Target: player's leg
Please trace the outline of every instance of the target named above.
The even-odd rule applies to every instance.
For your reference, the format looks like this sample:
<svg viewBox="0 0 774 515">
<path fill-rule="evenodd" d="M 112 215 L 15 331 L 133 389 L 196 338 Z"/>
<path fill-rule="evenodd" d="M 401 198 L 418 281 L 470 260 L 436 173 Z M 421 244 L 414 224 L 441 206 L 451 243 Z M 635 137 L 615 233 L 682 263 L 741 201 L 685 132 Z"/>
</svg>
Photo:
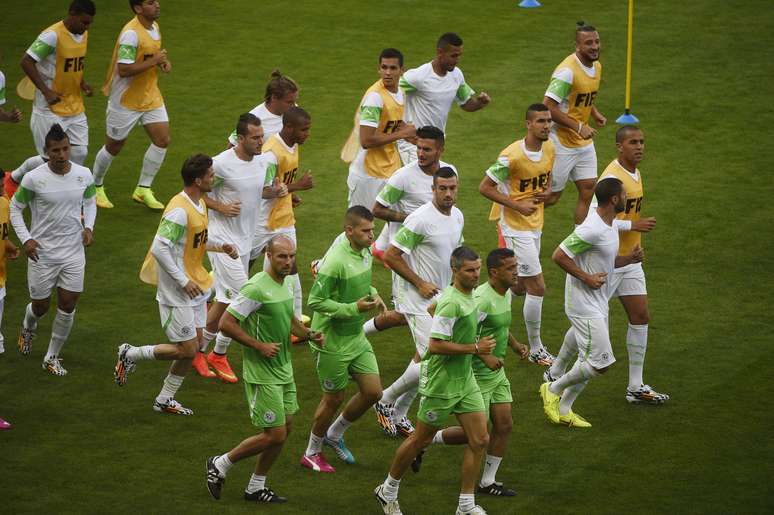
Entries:
<svg viewBox="0 0 774 515">
<path fill-rule="evenodd" d="M 543 376 L 544 382 L 551 382 L 556 380 L 564 374 L 568 365 L 574 362 L 577 357 L 579 345 L 576 338 L 576 334 L 571 324 L 566 332 L 558 354 L 554 358 L 553 364 L 544 372 Z"/>
<path fill-rule="evenodd" d="M 477 491 L 485 494 L 497 496 L 513 496 L 517 492 L 496 480 L 496 474 L 506 451 L 513 424 L 511 412 L 512 400 L 509 381 L 506 379 L 498 385 L 489 395 L 485 396 L 485 405 L 489 405 L 489 414 L 492 424 L 490 435 L 490 442 L 484 460 L 483 472 Z"/>
<path fill-rule="evenodd" d="M 4 307 L 6 294 L 5 287 L 1 287 L 0 290 L 1 298 L 0 296 L 0 332 L 2 326 L 2 319 L 4 312 Z M 4 337 L 1 331 L 0 333 L 0 354 L 5 353 L 4 344 Z"/>
<path fill-rule="evenodd" d="M 238 379 L 227 359 L 227 351 L 232 339 L 218 330 L 218 324 L 228 305 L 238 295 L 241 288 L 248 280 L 247 270 L 249 255 L 244 255 L 236 259 L 232 259 L 224 253 L 208 252 L 213 269 L 215 278 L 215 302 L 211 305 L 207 315 L 207 324 L 200 350 L 203 353 L 214 336 L 216 342 L 213 351 L 207 355 L 205 364 L 202 359 L 198 360 L 204 365 L 209 364 L 223 381 L 229 383 L 236 383 Z"/>
<path fill-rule="evenodd" d="M 371 335 L 391 328 L 408 325 L 408 323 L 404 315 L 394 310 L 389 310 L 379 314 L 366 322 L 363 327 L 366 335 Z"/>
<path fill-rule="evenodd" d="M 576 205 L 574 218 L 576 225 L 580 225 L 587 216 L 594 193 L 598 172 L 597 171 L 597 161 L 594 143 L 577 150 L 577 159 L 574 167 L 571 172 L 570 177 L 575 183 L 578 191 L 578 199 Z"/>
<path fill-rule="evenodd" d="M 457 515 L 480 513 L 476 510 L 475 497 L 475 488 L 478 475 L 481 469 L 481 462 L 484 454 L 489 444 L 489 436 L 487 428 L 487 417 L 484 411 L 483 401 L 480 392 L 475 391 L 475 395 L 466 396 L 455 409 L 462 409 L 466 412 L 456 413 L 459 422 L 466 434 L 468 441 L 464 451 L 461 472 L 461 484 Z M 466 411 L 473 408 L 473 404 L 478 411 Z"/>
<path fill-rule="evenodd" d="M 556 138 L 552 136 L 551 139 L 556 150 L 554 163 L 551 173 L 551 194 L 545 202 L 545 206 L 549 207 L 557 203 L 561 197 L 571 172 L 575 165 L 577 158 L 577 152 L 573 149 L 563 147 Z"/>
<path fill-rule="evenodd" d="M 81 113 L 71 117 L 62 117 L 60 122 L 64 131 L 67 135 L 71 146 L 70 151 L 70 160 L 75 163 L 83 166 L 86 160 L 88 153 L 89 132 L 88 127 L 88 122 L 85 113 Z"/>
<path fill-rule="evenodd" d="M 45 315 L 49 309 L 50 303 L 50 297 L 57 283 L 61 265 L 43 264 L 38 261 L 27 260 L 27 276 L 30 301 L 26 307 L 18 339 L 18 348 L 22 355 L 28 355 L 31 351 L 32 342 L 36 334 L 39 319 Z"/>
<path fill-rule="evenodd" d="M 62 367 L 61 360 L 61 351 L 69 336 L 74 322 L 76 304 L 80 295 L 80 291 L 70 291 L 58 286 L 57 291 L 57 310 L 52 324 L 51 333 L 51 337 L 47 351 L 42 364 L 43 369 L 47 371 L 53 375 L 62 376 L 67 374 L 67 370 Z"/>
<path fill-rule="evenodd" d="M 98 207 L 110 209 L 114 206 L 107 196 L 104 186 L 104 180 L 108 170 L 111 165 L 113 160 L 121 151 L 127 139 L 115 139 L 106 135 L 105 143 L 96 154 L 92 170 L 97 193 L 96 198 Z M 109 125 L 108 131 L 112 130 Z"/>
<path fill-rule="evenodd" d="M 133 200 L 145 204 L 148 208 L 159 210 L 163 209 L 164 205 L 156 199 L 151 188 L 154 179 L 162 165 L 170 142 L 170 130 L 165 108 L 163 106 L 155 110 L 144 114 L 142 120 L 143 126 L 151 141 L 149 146 L 144 155 L 140 176 L 133 195 Z"/>
<path fill-rule="evenodd" d="M 16 185 L 20 184 L 24 175 L 30 171 L 40 166 L 46 162 L 46 158 L 36 155 L 28 158 L 17 168 L 11 172 L 10 177 Z M 15 191 L 10 191 L 6 184 L 4 190 L 5 194 L 11 197 Z"/>
</svg>

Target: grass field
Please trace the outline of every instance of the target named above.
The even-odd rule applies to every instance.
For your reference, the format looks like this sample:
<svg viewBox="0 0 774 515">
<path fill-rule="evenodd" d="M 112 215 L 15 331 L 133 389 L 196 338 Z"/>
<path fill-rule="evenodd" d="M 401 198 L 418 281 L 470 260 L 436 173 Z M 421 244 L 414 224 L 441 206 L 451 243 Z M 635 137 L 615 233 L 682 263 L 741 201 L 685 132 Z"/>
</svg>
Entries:
<svg viewBox="0 0 774 515">
<path fill-rule="evenodd" d="M 628 406 L 624 400 L 627 372 L 625 315 L 617 304 L 612 305 L 612 335 L 619 362 L 607 375 L 592 382 L 575 407 L 595 425 L 586 433 L 548 425 L 537 395 L 542 370 L 509 357 L 508 372 L 514 392 L 514 434 L 497 477 L 519 489 L 513 500 L 476 498 L 491 513 L 770 513 L 774 511 L 772 413 L 772 298 L 774 255 L 771 247 L 774 182 L 768 174 L 774 86 L 774 9 L 766 0 L 677 2 L 653 0 L 637 3 L 633 108 L 646 133 L 644 214 L 657 216 L 658 228 L 645 239 L 652 320 L 645 380 L 673 397 L 669 404 L 658 408 Z M 244 461 L 231 470 L 222 500 L 216 505 L 204 489 L 204 459 L 230 448 L 252 432 L 242 387 L 189 377 L 177 397 L 197 412 L 189 418 L 162 416 L 150 410 L 167 365 L 143 361 L 125 389 L 117 389 L 111 376 L 116 346 L 124 340 L 143 345 L 162 338 L 153 290 L 136 277 L 160 216 L 129 200 L 148 140 L 137 128 L 105 181 L 116 208 L 98 213 L 94 246 L 88 250 L 87 284 L 64 356 L 69 376 L 57 379 L 40 370 L 53 315 L 44 318 L 30 358 L 19 355 L 14 346 L 27 297 L 24 262 L 10 263 L 4 325 L 7 352 L 0 357 L 0 414 L 16 427 L 0 434 L 0 511 L 7 513 L 250 513 L 255 511 L 294 514 L 379 513 L 370 491 L 383 479 L 397 443 L 382 436 L 370 414 L 353 426 L 346 438 L 359 463 L 322 478 L 298 466 L 320 391 L 307 347 L 293 348 L 300 406 L 293 432 L 268 481 L 291 501 L 282 507 L 254 507 L 240 499 L 254 462 Z M 600 28 L 604 79 L 597 105 L 611 122 L 595 139 L 601 169 L 615 156 L 613 120 L 623 111 L 626 27 L 626 1 L 544 1 L 542 9 L 518 10 L 516 0 L 484 2 L 249 1 L 189 2 L 166 0 L 160 22 L 174 70 L 160 82 L 172 123 L 172 144 L 154 189 L 166 201 L 180 189 L 179 168 L 183 159 L 194 152 L 219 153 L 239 114 L 259 104 L 269 72 L 277 66 L 301 84 L 300 104 L 313 115 L 312 136 L 302 148 L 302 166 L 314 171 L 317 186 L 298 209 L 299 258 L 306 293 L 311 283 L 306 264 L 322 253 L 339 231 L 346 200 L 346 166 L 337 158 L 362 92 L 376 79 L 376 56 L 384 46 L 402 49 L 409 69 L 430 60 L 438 34 L 453 29 L 466 40 L 462 68 L 469 84 L 492 95 L 493 103 L 480 113 L 451 112 L 445 160 L 456 164 L 463 178 L 459 205 L 466 216 L 465 241 L 484 254 L 496 245 L 495 228 L 485 219 L 489 204 L 476 192 L 482 173 L 506 145 L 520 137 L 524 107 L 541 99 L 553 67 L 572 50 L 574 23 L 580 18 Z M 24 123 L 0 126 L 0 166 L 11 169 L 34 152 L 28 128 L 31 105 L 16 98 L 13 90 L 20 77 L 19 58 L 38 32 L 65 15 L 66 1 L 5 2 L 0 47 L 8 85 L 8 104 L 23 108 Z M 451 514 L 456 506 L 461 448 L 433 447 L 419 477 L 408 473 L 401 487 L 401 503 L 406 514 Z M 542 340 L 555 352 L 567 325 L 562 306 L 563 275 L 547 256 L 570 230 L 575 194 L 571 186 L 559 205 L 548 212 L 543 240 L 546 290 Z M 101 84 L 117 33 L 130 16 L 126 1 L 101 2 L 90 35 L 86 77 L 96 91 Z M 385 387 L 401 373 L 414 346 L 402 328 L 373 338 Z M 91 141 L 88 167 L 104 139 L 104 96 L 87 99 Z M 525 339 L 520 300 L 514 303 L 515 333 Z M 374 273 L 377 288 L 389 291 L 389 274 L 381 268 Z M 236 369 L 242 357 L 235 343 L 229 356 Z"/>
</svg>

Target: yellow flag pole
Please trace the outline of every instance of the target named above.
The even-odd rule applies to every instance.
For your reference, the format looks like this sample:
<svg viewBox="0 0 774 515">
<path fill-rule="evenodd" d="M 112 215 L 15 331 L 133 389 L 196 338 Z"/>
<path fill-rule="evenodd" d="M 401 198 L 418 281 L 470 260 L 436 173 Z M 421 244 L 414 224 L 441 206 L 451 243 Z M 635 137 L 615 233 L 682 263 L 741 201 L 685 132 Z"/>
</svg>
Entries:
<svg viewBox="0 0 774 515">
<path fill-rule="evenodd" d="M 633 29 L 633 20 L 634 0 L 628 0 L 628 19 L 627 42 L 627 55 L 626 72 L 625 95 L 625 110 L 623 114 L 615 122 L 623 125 L 628 124 L 636 124 L 640 121 L 630 112 L 631 104 L 631 88 L 632 66 Z"/>
</svg>

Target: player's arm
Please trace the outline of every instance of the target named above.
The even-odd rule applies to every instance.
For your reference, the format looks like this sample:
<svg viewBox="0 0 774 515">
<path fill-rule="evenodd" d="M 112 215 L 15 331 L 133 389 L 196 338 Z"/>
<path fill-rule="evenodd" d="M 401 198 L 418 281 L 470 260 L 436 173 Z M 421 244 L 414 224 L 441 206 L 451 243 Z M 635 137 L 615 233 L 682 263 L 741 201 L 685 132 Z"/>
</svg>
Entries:
<svg viewBox="0 0 774 515">
<path fill-rule="evenodd" d="M 384 206 L 377 200 L 374 205 L 372 210 L 374 217 L 390 222 L 395 222 L 402 223 L 407 216 L 406 214 L 396 211 Z"/>
<path fill-rule="evenodd" d="M 339 302 L 334 298 L 338 296 L 339 284 L 340 280 L 334 263 L 329 259 L 324 262 L 310 291 L 307 303 L 310 309 L 332 318 L 343 319 L 354 317 L 360 313 L 372 310 L 379 305 L 373 294 L 376 290 L 371 287 L 373 293 L 354 302 L 346 303 Z"/>
<path fill-rule="evenodd" d="M 20 110 L 14 107 L 10 111 L 6 111 L 4 108 L 0 107 L 0 122 L 18 123 L 22 119 L 22 114 Z M 0 105 L 6 104 L 6 94 L 5 77 L 0 71 Z"/>
<path fill-rule="evenodd" d="M 377 197 L 372 211 L 375 217 L 383 220 L 402 223 L 406 219 L 407 215 L 398 211 L 391 209 L 406 193 L 398 185 L 396 181 L 395 175 L 393 175 L 382 188 Z"/>
<path fill-rule="evenodd" d="M 291 321 L 291 333 L 297 337 L 298 337 L 300 342 L 307 341 L 311 341 L 315 343 L 320 347 L 324 346 L 324 336 L 322 332 L 318 331 L 313 331 L 296 318 L 294 316 Z"/>
<path fill-rule="evenodd" d="M 33 240 L 24 220 L 23 211 L 34 198 L 35 194 L 30 180 L 23 180 L 10 203 L 9 216 L 12 225 L 16 234 L 24 249 L 26 255 L 33 261 L 38 261 L 37 242 Z"/>
<path fill-rule="evenodd" d="M 483 108 L 488 105 L 491 101 L 490 96 L 483 91 L 479 93 L 470 97 L 465 103 L 461 104 L 462 109 L 467 112 L 474 112 Z M 462 86 L 468 87 L 466 84 Z"/>
<path fill-rule="evenodd" d="M 120 62 L 117 65 L 117 72 L 119 76 L 125 78 L 134 76 L 142 73 L 156 66 L 164 66 L 164 63 L 167 63 L 167 53 L 165 49 L 162 49 L 151 57 L 141 62 L 124 63 Z"/>
<path fill-rule="evenodd" d="M 212 252 L 220 252 L 225 253 L 233 259 L 237 259 L 239 255 L 237 246 L 232 243 L 224 241 L 216 236 L 209 236 L 205 245 L 205 250 Z"/>
<path fill-rule="evenodd" d="M 454 324 L 457 319 L 454 306 L 450 304 L 444 304 L 442 303 L 437 310 L 433 318 L 428 350 L 431 354 L 454 355 L 460 355 L 469 354 L 476 355 L 491 354 L 495 344 L 494 339 L 490 336 L 480 339 L 477 343 L 464 344 L 451 341 Z"/>
<path fill-rule="evenodd" d="M 595 121 L 598 127 L 605 127 L 607 119 L 597 108 L 595 105 L 592 105 L 591 112 L 591 116 Z"/>
<path fill-rule="evenodd" d="M 616 256 L 615 263 L 615 268 L 620 268 L 626 266 L 630 264 L 642 262 L 644 258 L 644 251 L 638 244 L 630 254 L 621 256 Z"/>
<path fill-rule="evenodd" d="M 508 345 L 522 360 L 527 358 L 529 353 L 529 347 L 523 343 L 519 342 L 510 331 L 508 334 Z"/>
<path fill-rule="evenodd" d="M 507 157 L 501 156 L 487 171 L 479 186 L 479 193 L 486 198 L 490 200 L 522 214 L 528 216 L 534 213 L 537 209 L 539 202 L 534 198 L 522 200 L 518 200 L 511 199 L 509 195 L 501 192 L 498 187 L 509 180 L 510 171 Z"/>
<path fill-rule="evenodd" d="M 174 257 L 174 247 L 185 235 L 187 223 L 187 215 L 184 209 L 176 208 L 167 213 L 162 217 L 151 247 L 151 252 L 159 266 L 177 282 L 181 289 L 185 290 L 189 297 L 194 298 L 204 292 L 187 277 L 184 270 L 179 267 Z"/>
<path fill-rule="evenodd" d="M 405 249 L 395 246 L 394 241 L 388 248 L 384 255 L 384 261 L 393 271 L 413 285 L 424 298 L 431 298 L 437 294 L 440 290 L 438 286 L 424 280 L 420 277 L 411 269 L 403 258 L 404 250 Z"/>
<path fill-rule="evenodd" d="M 23 71 L 36 87 L 43 95 L 46 101 L 50 106 L 62 100 L 60 94 L 47 86 L 43 78 L 37 70 L 36 64 L 56 51 L 56 35 L 52 32 L 45 32 L 40 34 L 26 52 L 23 57 L 20 64 Z"/>
<path fill-rule="evenodd" d="M 83 224 L 84 228 L 82 236 L 83 245 L 87 247 L 91 245 L 93 238 L 93 232 L 97 215 L 96 194 L 96 187 L 92 181 L 83 192 Z"/>
<path fill-rule="evenodd" d="M 413 138 L 416 134 L 416 127 L 412 124 L 401 121 L 398 129 L 394 132 L 389 133 L 379 132 L 377 127 L 361 124 L 359 128 L 359 133 L 360 145 L 365 149 L 383 146 L 396 141 L 403 139 Z"/>
<path fill-rule="evenodd" d="M 253 304 L 257 304 L 260 308 L 260 303 L 247 298 L 240 293 L 235 302 L 231 304 L 223 314 L 219 322 L 219 330 L 232 339 L 245 346 L 257 350 L 266 358 L 273 358 L 279 351 L 279 344 L 272 342 L 262 342 L 252 337 L 241 327 L 240 322 L 247 318 L 252 311 L 245 315 L 244 310 Z M 259 324 L 260 320 L 256 322 Z"/>
<path fill-rule="evenodd" d="M 287 192 L 292 193 L 298 191 L 308 190 L 314 188 L 314 183 L 312 174 L 311 170 L 307 170 L 300 179 L 297 180 L 288 185 L 287 186 Z"/>
<path fill-rule="evenodd" d="M 241 210 L 241 201 L 238 200 L 232 203 L 227 203 L 221 202 L 207 195 L 204 195 L 203 199 L 207 208 L 218 212 L 228 217 L 235 217 L 239 215 Z"/>
<path fill-rule="evenodd" d="M 605 279 L 607 274 L 603 272 L 592 274 L 587 273 L 577 266 L 573 259 L 575 256 L 587 251 L 592 247 L 592 244 L 583 240 L 576 230 L 561 243 L 555 250 L 552 256 L 552 260 L 567 273 L 580 280 L 593 289 L 599 289 L 606 281 Z"/>
</svg>

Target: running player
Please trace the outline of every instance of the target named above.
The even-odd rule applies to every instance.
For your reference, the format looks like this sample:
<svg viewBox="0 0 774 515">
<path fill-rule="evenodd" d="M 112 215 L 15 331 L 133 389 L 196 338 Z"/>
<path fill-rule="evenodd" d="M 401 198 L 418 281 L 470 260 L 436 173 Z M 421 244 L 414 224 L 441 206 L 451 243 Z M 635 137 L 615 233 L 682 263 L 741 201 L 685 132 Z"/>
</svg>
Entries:
<svg viewBox="0 0 774 515">
<path fill-rule="evenodd" d="M 544 220 L 544 202 L 550 194 L 550 179 L 554 158 L 554 146 L 548 139 L 551 126 L 551 114 L 544 104 L 531 104 L 526 113 L 526 136 L 505 148 L 493 165 L 489 167 L 479 187 L 480 194 L 494 202 L 492 212 L 499 220 L 499 229 L 507 248 L 514 250 L 519 266 L 519 289 L 526 292 L 523 308 L 523 313 L 530 350 L 529 361 L 545 366 L 550 366 L 554 358 L 545 348 L 541 339 L 542 306 L 545 287 L 539 255 L 541 237 Z"/>
<path fill-rule="evenodd" d="M 114 371 L 116 383 L 120 386 L 126 385 L 128 373 L 133 371 L 139 360 L 173 360 L 169 372 L 153 405 L 154 411 L 180 415 L 192 415 L 194 411 L 183 406 L 174 398 L 190 368 L 200 343 L 200 332 L 205 326 L 206 306 L 213 280 L 202 264 L 205 250 L 226 252 L 233 260 L 238 258 L 238 248 L 230 243 L 222 243 L 208 237 L 208 213 L 202 196 L 213 189 L 214 175 L 212 159 L 202 153 L 187 158 L 182 167 L 183 190 L 172 198 L 165 209 L 155 236 L 141 269 L 140 279 L 149 284 L 156 284 L 161 324 L 170 343 L 137 347 L 124 343 L 118 347 L 118 357 Z"/>
<path fill-rule="evenodd" d="M 57 291 L 57 310 L 52 326 L 51 340 L 42 365 L 44 370 L 56 376 L 63 376 L 67 374 L 61 363 L 61 351 L 72 329 L 76 305 L 84 286 L 85 264 L 85 247 L 91 246 L 96 215 L 95 190 L 90 170 L 70 161 L 70 145 L 68 136 L 59 124 L 54 124 L 44 139 L 48 162 L 26 174 L 14 196 L 10 206 L 10 220 L 28 258 L 27 275 L 31 302 L 27 305 L 18 341 L 19 351 L 25 355 L 29 355 L 39 319 L 47 313 L 53 291 Z M 31 212 L 31 227 L 28 231 L 22 213 L 28 206 Z"/>
<path fill-rule="evenodd" d="M 132 196 L 133 200 L 155 210 L 164 210 L 164 205 L 156 199 L 151 189 L 152 183 L 163 163 L 170 140 L 169 120 L 163 98 L 158 87 L 157 68 L 166 74 L 171 71 L 172 66 L 167 56 L 167 51 L 162 48 L 160 28 L 157 21 L 160 15 L 159 0 L 128 0 L 135 17 L 123 27 L 118 37 L 102 91 L 104 95 L 109 96 L 106 119 L 106 142 L 96 155 L 93 169 L 97 191 L 98 206 L 103 209 L 113 207 L 104 190 L 103 181 L 112 162 L 122 149 L 131 131 L 138 122 L 142 124 L 151 142 L 144 156 L 139 180 Z"/>
<path fill-rule="evenodd" d="M 406 93 L 404 120 L 416 127 L 433 126 L 445 132 L 448 115 L 454 101 L 465 111 L 473 112 L 483 108 L 492 100 L 484 91 L 478 94 L 466 83 L 462 72 L 457 66 L 463 52 L 463 41 L 457 34 L 449 32 L 442 35 L 437 42 L 435 59 L 417 68 L 408 70 L 400 79 L 400 88 Z M 415 145 L 405 140 L 400 140 L 399 147 L 403 163 L 408 164 L 417 159 L 417 151 Z"/>
<path fill-rule="evenodd" d="M 252 114 L 246 113 L 241 115 L 236 126 L 238 138 L 237 145 L 222 152 L 213 158 L 215 181 L 212 191 L 203 198 L 210 212 L 209 235 L 219 240 L 234 242 L 240 257 L 235 261 L 222 253 L 212 252 L 208 255 L 214 272 L 215 286 L 215 301 L 210 307 L 207 314 L 207 326 L 203 332 L 201 346 L 193 362 L 194 369 L 205 378 L 215 375 L 209 370 L 208 362 L 222 380 L 233 384 L 238 380 L 224 357 L 231 339 L 218 331 L 218 323 L 227 306 L 237 295 L 248 279 L 248 269 L 252 239 L 266 174 L 266 164 L 260 157 L 263 140 L 263 131 L 260 119 Z M 205 352 L 210 342 L 217 337 L 215 350 L 205 358 Z"/>
<path fill-rule="evenodd" d="M 347 463 L 355 463 L 355 458 L 345 445 L 343 435 L 347 428 L 365 413 L 382 396 L 382 388 L 375 354 L 363 331 L 364 314 L 376 308 L 384 310 L 385 306 L 371 282 L 372 255 L 369 248 L 373 242 L 373 214 L 364 206 L 353 206 L 347 210 L 345 218 L 345 237 L 326 256 L 309 294 L 308 305 L 314 312 L 312 328 L 325 334 L 325 346 L 315 342 L 310 343 L 314 356 L 318 377 L 323 394 L 315 413 L 307 448 L 301 459 L 301 465 L 317 472 L 335 472 L 322 453 L 323 444 L 332 447 L 339 458 Z M 334 416 L 345 399 L 347 382 L 351 376 L 358 385 L 358 391 L 348 402 L 334 422 Z"/>
<path fill-rule="evenodd" d="M 572 410 L 573 403 L 585 387 L 590 379 L 604 373 L 615 361 L 609 337 L 607 320 L 608 312 L 607 280 L 615 267 L 642 261 L 642 250 L 636 247 L 630 255 L 618 257 L 619 240 L 618 229 L 614 223 L 615 216 L 626 210 L 626 192 L 621 181 L 614 177 L 597 183 L 595 190 L 598 207 L 591 210 L 582 224 L 555 249 L 552 258 L 566 273 L 565 298 L 565 311 L 575 333 L 579 351 L 578 358 L 571 370 L 555 381 L 543 383 L 540 388 L 545 413 L 552 423 L 563 424 L 573 427 L 591 427 L 590 423 Z"/>
<path fill-rule="evenodd" d="M 279 133 L 283 125 L 283 116 L 290 108 L 295 106 L 298 99 L 298 87 L 294 80 L 275 69 L 272 72 L 265 91 L 264 102 L 253 108 L 250 112 L 261 120 L 261 124 L 264 131 L 264 140 L 268 140 L 273 135 Z M 238 136 L 235 130 L 229 135 L 228 142 L 230 146 L 237 146 Z"/>
<path fill-rule="evenodd" d="M 398 491 L 401 479 L 415 457 L 429 445 L 440 428 L 445 426 L 450 415 L 454 414 L 462 427 L 467 441 L 462 464 L 461 485 L 457 515 L 486 515 L 484 509 L 475 504 L 475 486 L 483 453 L 489 445 L 484 399 L 473 372 L 472 355 L 490 355 L 496 346 L 493 336 L 478 337 L 477 329 L 479 314 L 473 292 L 480 275 L 481 262 L 477 254 L 467 247 L 459 247 L 452 253 L 450 261 L 453 272 L 453 284 L 445 288 L 439 299 L 433 316 L 428 348 L 422 362 L 420 388 L 421 397 L 416 431 L 396 450 L 387 478 L 373 491 L 385 514 L 393 515 L 401 513 L 398 501 Z"/>
<path fill-rule="evenodd" d="M 293 415 L 298 409 L 290 348 L 290 333 L 307 340 L 314 339 L 319 346 L 323 344 L 322 334 L 311 331 L 294 317 L 292 287 L 287 278 L 293 268 L 296 252 L 294 241 L 281 235 L 270 240 L 267 250 L 270 266 L 251 278 L 228 307 L 220 322 L 221 330 L 243 345 L 243 373 L 247 400 L 253 425 L 262 428 L 262 433 L 247 438 L 229 452 L 207 459 L 207 487 L 213 498 L 220 499 L 225 477 L 235 462 L 259 454 L 255 469 L 244 493 L 245 500 L 263 503 L 284 503 L 287 499 L 278 495 L 266 485 L 266 475 L 280 453 L 290 431 Z"/>
<path fill-rule="evenodd" d="M 576 226 L 581 224 L 588 213 L 597 176 L 597 161 L 593 140 L 597 131 L 588 125 L 589 117 L 593 118 L 598 127 L 605 127 L 606 119 L 595 106 L 601 79 L 601 65 L 599 61 L 600 41 L 596 28 L 579 21 L 575 35 L 576 51 L 563 60 L 554 71 L 543 101 L 550 111 L 554 125 L 550 136 L 557 152 L 552 172 L 551 197 L 546 200 L 546 205 L 552 205 L 559 201 L 568 179 L 573 179 L 578 190 L 578 197 L 574 217 Z"/>
<path fill-rule="evenodd" d="M 407 320 L 415 345 L 416 352 L 403 374 L 387 390 L 380 403 L 375 406 L 378 422 L 387 434 L 409 436 L 415 429 L 406 415 L 417 393 L 420 373 L 420 361 L 426 353 L 433 319 L 427 310 L 444 286 L 450 284 L 452 273 L 450 262 L 451 252 L 461 244 L 464 219 L 462 212 L 455 206 L 458 193 L 458 177 L 455 170 L 449 167 L 441 167 L 435 173 L 432 186 L 433 200 L 416 209 L 403 221 L 403 225 L 394 236 L 385 255 L 386 262 L 399 277 L 395 282 L 396 308 Z"/>
</svg>

